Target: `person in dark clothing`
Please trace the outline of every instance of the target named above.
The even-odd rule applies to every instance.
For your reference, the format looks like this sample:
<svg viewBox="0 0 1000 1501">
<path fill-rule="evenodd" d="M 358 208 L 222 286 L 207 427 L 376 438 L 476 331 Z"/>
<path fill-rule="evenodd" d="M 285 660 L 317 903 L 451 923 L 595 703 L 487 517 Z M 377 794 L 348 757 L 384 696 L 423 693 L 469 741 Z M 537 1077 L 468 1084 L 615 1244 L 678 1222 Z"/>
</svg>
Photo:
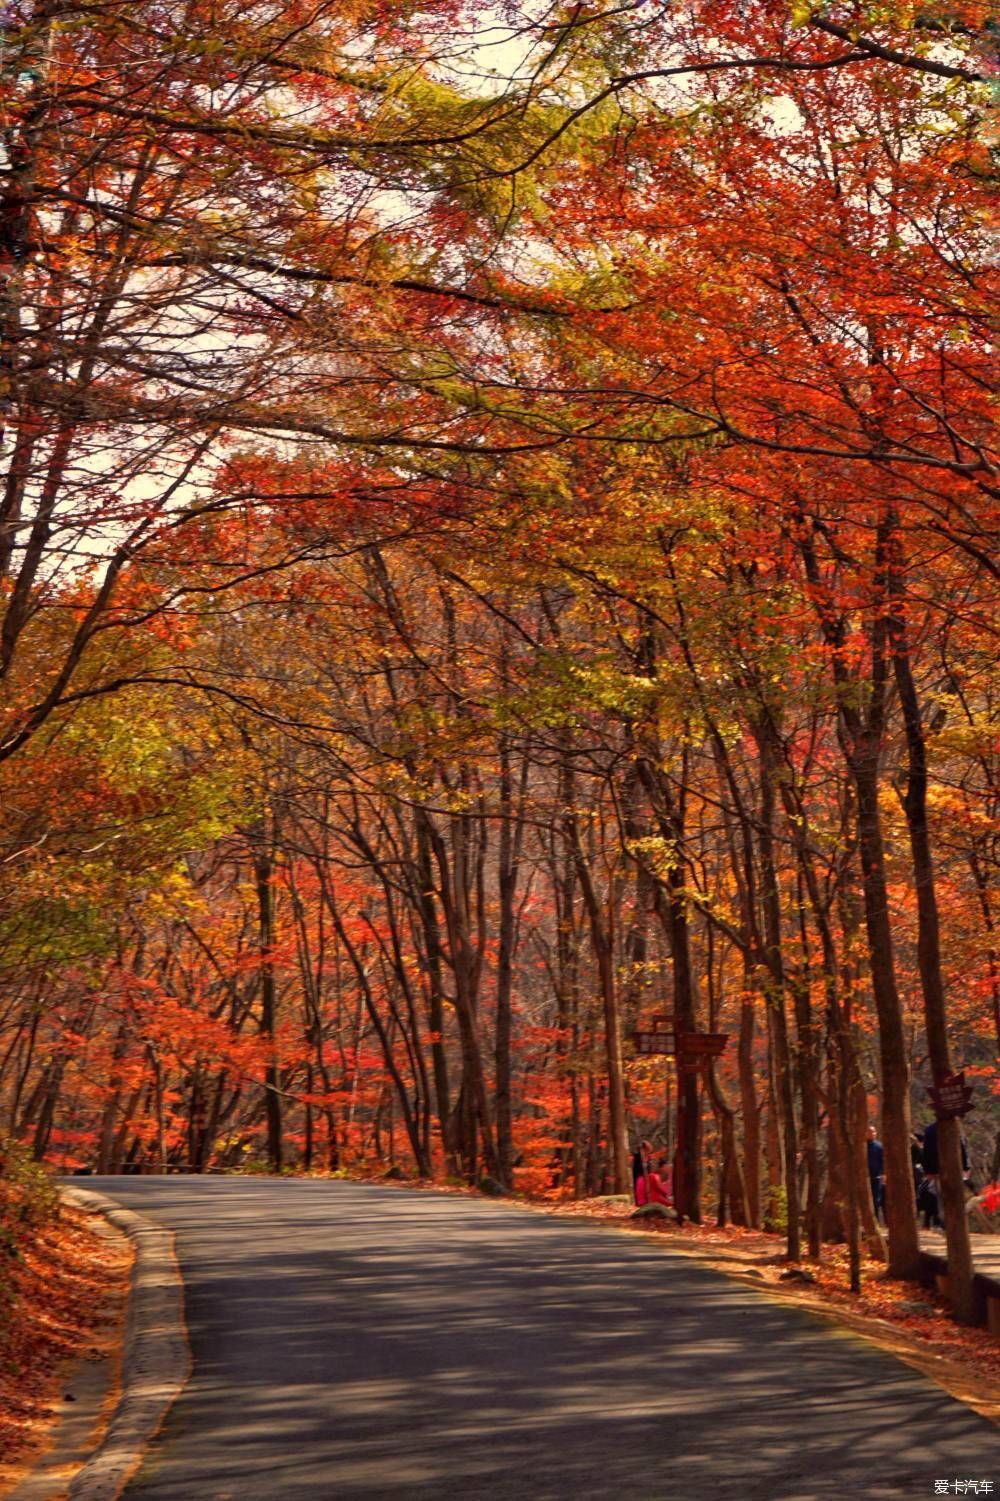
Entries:
<svg viewBox="0 0 1000 1501">
<path fill-rule="evenodd" d="M 884 1220 L 884 1149 L 874 1125 L 870 1125 L 868 1129 L 867 1152 L 867 1164 L 871 1190 L 873 1207 L 876 1220 Z"/>
<path fill-rule="evenodd" d="M 935 1119 L 924 1129 L 921 1162 L 925 1177 L 921 1187 L 925 1227 L 944 1228 L 942 1204 L 940 1189 L 940 1164 L 938 1140 L 938 1123 Z M 967 1179 L 970 1169 L 970 1161 L 965 1136 L 960 1134 L 961 1157 L 963 1174 Z"/>
<path fill-rule="evenodd" d="M 932 1176 L 939 1176 L 938 1122 L 935 1120 L 928 1125 L 923 1132 L 922 1154 L 922 1166 L 925 1173 Z M 970 1160 L 965 1135 L 960 1133 L 960 1144 L 963 1175 L 970 1172 Z"/>
<path fill-rule="evenodd" d="M 937 1180 L 926 1174 L 922 1176 L 917 1195 L 917 1212 L 923 1216 L 923 1225 L 924 1229 L 943 1228 L 943 1222 L 940 1215 L 940 1206 L 937 1188 Z"/>
<path fill-rule="evenodd" d="M 921 1128 L 911 1133 L 911 1143 L 910 1147 L 911 1161 L 911 1167 L 913 1176 L 915 1197 L 919 1208 L 920 1188 L 924 1175 L 922 1164 L 923 1138 L 923 1129 Z"/>
<path fill-rule="evenodd" d="M 938 1121 L 933 1121 L 924 1131 L 922 1154 L 922 1166 L 926 1176 L 937 1176 L 939 1171 L 938 1139 Z"/>
<path fill-rule="evenodd" d="M 923 1128 L 919 1128 L 911 1133 L 911 1161 L 916 1187 L 923 1175 L 922 1159 L 924 1132 Z"/>
<path fill-rule="evenodd" d="M 924 1228 L 931 1228 L 937 1217 L 937 1197 L 923 1167 L 923 1157 L 925 1130 L 919 1127 L 911 1136 L 911 1160 L 914 1178 L 914 1188 L 918 1215 L 923 1215 Z"/>
</svg>

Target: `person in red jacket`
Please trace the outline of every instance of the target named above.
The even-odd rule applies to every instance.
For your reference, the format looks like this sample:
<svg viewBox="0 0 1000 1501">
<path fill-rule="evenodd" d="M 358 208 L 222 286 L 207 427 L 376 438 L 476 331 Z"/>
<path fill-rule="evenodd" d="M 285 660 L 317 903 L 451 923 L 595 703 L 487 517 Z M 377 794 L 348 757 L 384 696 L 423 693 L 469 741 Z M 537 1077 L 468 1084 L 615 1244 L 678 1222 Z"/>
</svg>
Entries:
<svg viewBox="0 0 1000 1501">
<path fill-rule="evenodd" d="M 636 1181 L 636 1203 L 641 1208 L 646 1204 L 660 1204 L 669 1208 L 672 1204 L 672 1169 L 668 1161 L 664 1160 L 660 1164 L 658 1170 L 653 1170 Z"/>
<path fill-rule="evenodd" d="M 638 1146 L 632 1160 L 632 1169 L 634 1198 L 637 1206 L 646 1202 L 646 1197 L 639 1198 L 641 1184 L 645 1195 L 646 1182 L 653 1168 L 651 1143 L 647 1140 L 643 1139 Z"/>
</svg>

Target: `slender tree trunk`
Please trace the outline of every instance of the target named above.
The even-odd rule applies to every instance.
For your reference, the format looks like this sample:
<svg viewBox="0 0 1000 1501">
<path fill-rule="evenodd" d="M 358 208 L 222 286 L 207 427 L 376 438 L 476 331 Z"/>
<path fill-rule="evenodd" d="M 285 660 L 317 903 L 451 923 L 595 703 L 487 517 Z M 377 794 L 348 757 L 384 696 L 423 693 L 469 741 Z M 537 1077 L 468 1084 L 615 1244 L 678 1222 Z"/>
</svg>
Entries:
<svg viewBox="0 0 1000 1501">
<path fill-rule="evenodd" d="M 746 1204 L 746 1189 L 736 1149 L 735 1136 L 735 1112 L 727 1101 L 715 1074 L 714 1065 L 710 1065 L 706 1074 L 707 1088 L 719 1126 L 720 1150 L 718 1209 L 717 1223 L 722 1228 L 730 1217 L 734 1224 L 744 1226 L 748 1223 Z"/>
<path fill-rule="evenodd" d="M 885 1153 L 886 1197 L 890 1275 L 906 1280 L 918 1277 L 919 1246 L 910 1151 L 909 1065 L 903 1032 L 902 1012 L 896 981 L 879 798 L 880 764 L 886 720 L 888 629 L 884 604 L 887 597 L 891 530 L 884 517 L 877 531 L 874 588 L 870 631 L 871 671 L 867 685 L 849 673 L 844 654 L 847 627 L 819 567 L 811 521 L 800 509 L 798 540 L 823 635 L 830 652 L 831 671 L 837 688 L 842 748 L 856 798 L 856 815 L 870 975 L 878 1020 L 883 1107 L 882 1136 Z"/>
<path fill-rule="evenodd" d="M 574 855 L 577 876 L 589 918 L 592 947 L 597 965 L 604 1017 L 605 1054 L 607 1071 L 610 1145 L 615 1193 L 626 1193 L 630 1179 L 625 1120 L 624 1069 L 614 958 L 614 942 L 610 913 L 605 917 L 582 846 L 575 812 L 568 812 L 565 821 L 567 837 Z"/>
<path fill-rule="evenodd" d="M 523 819 L 515 813 L 514 782 L 510 749 L 506 736 L 501 736 L 500 753 L 500 825 L 498 843 L 498 872 L 499 921 L 496 990 L 495 1109 L 497 1164 L 499 1181 L 509 1188 L 513 1185 L 513 1164 L 514 1156 L 511 1087 L 511 1046 L 513 971 L 516 936 L 516 914 L 515 910 Z M 526 766 L 524 762 L 521 778 L 521 805 L 524 799 Z"/>
<path fill-rule="evenodd" d="M 669 939 L 673 985 L 673 1006 L 678 1034 L 696 1031 L 695 989 L 686 894 L 686 870 L 682 855 L 685 836 L 685 809 L 683 797 L 676 797 L 654 761 L 645 756 L 638 764 L 639 773 L 649 795 L 660 832 L 669 842 L 674 854 L 665 879 L 656 883 L 656 912 Z M 692 1069 L 683 1068 L 679 1057 L 677 1076 L 678 1137 L 683 1122 L 683 1142 L 679 1139 L 675 1153 L 674 1196 L 678 1219 L 690 1218 L 693 1223 L 701 1223 L 701 1171 L 699 1123 L 700 1117 L 698 1074 Z"/>
<path fill-rule="evenodd" d="M 916 890 L 918 927 L 917 958 L 923 996 L 928 1049 L 935 1085 L 940 1085 L 952 1072 L 947 1027 L 947 1013 L 940 949 L 940 929 L 927 808 L 928 773 L 925 737 L 910 655 L 902 577 L 903 569 L 896 518 L 890 518 L 893 531 L 886 544 L 890 552 L 890 637 L 894 671 L 905 727 L 908 758 L 907 788 L 903 803 L 907 819 Z M 959 1322 L 970 1323 L 973 1317 L 973 1265 L 966 1212 L 959 1125 L 957 1119 L 940 1120 L 938 1132 L 941 1189 L 947 1250 L 949 1295 Z M 912 1174 L 909 1195 L 912 1201 Z"/>
<path fill-rule="evenodd" d="M 321 888 L 326 906 L 341 944 L 354 970 L 362 1002 L 370 1022 L 379 1040 L 386 1072 L 391 1080 L 399 1101 L 414 1161 L 421 1176 L 429 1176 L 431 1164 L 425 1159 L 419 1127 L 407 1089 L 395 1057 L 394 1036 L 398 1022 L 394 1011 L 386 1025 L 372 989 L 364 945 L 357 943 L 348 931 L 334 891 L 322 869 L 320 875 Z M 378 1124 L 376 1115 L 375 1137 L 378 1145 Z M 367 921 L 366 914 L 361 913 L 361 921 Z"/>
<path fill-rule="evenodd" d="M 443 837 L 438 829 L 428 826 L 439 876 L 439 893 L 444 913 L 455 991 L 455 1006 L 462 1050 L 464 1099 L 460 1094 L 461 1118 L 464 1122 L 467 1176 L 475 1177 L 475 1139 L 477 1122 L 486 1174 L 496 1177 L 498 1172 L 493 1117 L 482 1059 L 475 1006 L 483 950 L 473 942 L 469 910 L 469 883 L 471 876 L 468 818 L 460 814 L 451 823 L 452 837 L 451 860 Z"/>
<path fill-rule="evenodd" d="M 266 829 L 262 826 L 251 841 L 258 907 L 258 942 L 260 961 L 260 1033 L 267 1041 L 269 1052 L 265 1076 L 265 1086 L 268 1162 L 272 1172 L 279 1173 L 283 1166 L 283 1133 L 281 1083 L 277 1054 L 276 1025 L 276 989 L 273 953 L 275 944 L 274 879 L 273 860 Z"/>
<path fill-rule="evenodd" d="M 774 1229 L 777 1222 L 775 1207 L 777 1193 L 784 1185 L 786 1174 L 783 1152 L 783 1143 L 780 1112 L 776 1104 L 773 1064 L 769 1068 L 769 1080 L 764 1112 L 764 1155 L 768 1190 L 763 1208 L 763 1223 L 765 1229 Z"/>
<path fill-rule="evenodd" d="M 452 1107 L 445 1033 L 444 989 L 441 933 L 435 901 L 432 850 L 428 815 L 421 809 L 415 812 L 418 877 L 418 903 L 427 970 L 427 997 L 428 1019 L 431 1035 L 431 1055 L 437 1117 L 447 1173 L 456 1175 L 458 1166 L 450 1133 Z"/>
<path fill-rule="evenodd" d="M 168 1167 L 166 1140 L 166 1124 L 162 1065 L 154 1044 L 148 1043 L 147 1050 L 152 1076 L 151 1088 L 155 1113 L 157 1145 L 158 1171 L 162 1174 L 166 1174 Z"/>
<path fill-rule="evenodd" d="M 747 1201 L 747 1224 L 753 1228 L 759 1228 L 761 1221 L 760 1166 L 761 1143 L 760 1106 L 757 1098 L 754 1059 L 755 1011 L 752 989 L 752 978 L 747 966 L 744 977 L 744 995 L 741 1005 L 738 1060 L 741 1109 L 743 1129 L 743 1170 Z"/>
<path fill-rule="evenodd" d="M 46 1155 L 55 1119 L 55 1110 L 59 1098 L 66 1059 L 61 1057 L 46 1071 L 44 1087 L 40 1099 L 40 1105 L 32 1145 L 32 1158 L 38 1162 L 43 1161 Z"/>
<path fill-rule="evenodd" d="M 846 1021 L 835 999 L 829 1016 L 832 1033 L 830 1124 L 831 1142 L 835 1143 L 838 1159 L 837 1171 L 845 1214 L 845 1229 L 848 1248 L 850 1290 L 857 1295 L 861 1290 L 860 1221 L 859 1186 L 851 1140 L 851 1089 L 852 1071 L 856 1066 Z"/>
<path fill-rule="evenodd" d="M 781 904 L 774 850 L 775 770 L 769 744 L 765 736 L 758 735 L 761 764 L 761 801 L 758 834 L 759 845 L 766 969 L 764 977 L 774 1050 L 775 1094 L 781 1117 L 783 1138 L 787 1211 L 787 1256 L 797 1262 L 801 1253 L 798 1169 L 798 1137 L 795 1112 L 795 1100 L 785 1001 L 786 979 L 781 930 Z"/>
<path fill-rule="evenodd" d="M 581 1042 L 580 1009 L 580 933 L 575 901 L 576 887 L 575 861 L 569 840 L 561 836 L 558 824 L 550 832 L 550 875 L 555 905 L 556 928 L 555 939 L 556 965 L 555 981 L 558 1030 L 556 1049 L 560 1064 L 560 1082 L 569 1095 L 569 1145 L 563 1152 L 563 1175 L 570 1173 L 575 1198 L 579 1199 L 585 1192 L 583 1156 L 583 1123 L 578 1059 Z M 559 807 L 572 810 L 574 803 L 573 771 L 566 760 L 561 760 L 558 773 Z"/>
<path fill-rule="evenodd" d="M 870 967 L 878 1017 L 883 1111 L 882 1129 L 887 1187 L 885 1208 L 889 1247 L 888 1271 L 892 1277 L 915 1280 L 919 1269 L 919 1247 L 910 1148 L 909 1065 L 903 1032 L 901 1008 L 896 984 L 883 845 L 878 800 L 878 762 L 873 750 L 854 761 L 858 825 Z"/>
<path fill-rule="evenodd" d="M 211 1093 L 211 1100 L 201 1136 L 195 1170 L 200 1173 L 204 1173 L 213 1154 L 215 1144 L 218 1134 L 226 1081 L 226 1070 L 220 1070 L 215 1080 Z"/>
<path fill-rule="evenodd" d="M 811 969 L 809 932 L 806 914 L 801 870 L 798 877 L 800 929 L 803 963 L 792 985 L 796 1025 L 802 1120 L 802 1151 L 807 1174 L 807 1192 L 805 1219 L 810 1257 L 820 1257 L 822 1245 L 822 1204 L 819 1157 L 820 1111 L 820 1069 L 819 1050 L 810 997 Z"/>
<path fill-rule="evenodd" d="M 13 1137 L 15 1133 L 23 1095 L 33 1062 L 39 1026 L 42 1014 L 41 1007 L 37 1002 L 31 1014 L 31 1019 L 26 1037 L 22 1033 L 20 1039 L 23 1043 L 23 1047 L 18 1053 L 16 1065 L 14 1087 L 10 1102 L 8 1134 Z"/>
</svg>

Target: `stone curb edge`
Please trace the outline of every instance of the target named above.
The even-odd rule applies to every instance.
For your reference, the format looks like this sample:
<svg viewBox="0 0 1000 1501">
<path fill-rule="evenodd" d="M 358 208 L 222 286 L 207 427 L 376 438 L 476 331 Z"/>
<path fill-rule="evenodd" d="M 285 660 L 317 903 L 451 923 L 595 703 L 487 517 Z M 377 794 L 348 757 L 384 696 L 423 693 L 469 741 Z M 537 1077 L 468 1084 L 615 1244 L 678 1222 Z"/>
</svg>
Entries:
<svg viewBox="0 0 1000 1501">
<path fill-rule="evenodd" d="M 191 1357 L 184 1315 L 183 1284 L 174 1248 L 174 1234 L 98 1192 L 65 1187 L 61 1190 L 64 1200 L 87 1213 L 100 1213 L 130 1238 L 136 1251 L 127 1315 L 122 1372 L 122 1395 L 101 1444 L 69 1484 L 68 1501 L 116 1501 L 137 1469 L 147 1448 L 191 1374 Z"/>
</svg>

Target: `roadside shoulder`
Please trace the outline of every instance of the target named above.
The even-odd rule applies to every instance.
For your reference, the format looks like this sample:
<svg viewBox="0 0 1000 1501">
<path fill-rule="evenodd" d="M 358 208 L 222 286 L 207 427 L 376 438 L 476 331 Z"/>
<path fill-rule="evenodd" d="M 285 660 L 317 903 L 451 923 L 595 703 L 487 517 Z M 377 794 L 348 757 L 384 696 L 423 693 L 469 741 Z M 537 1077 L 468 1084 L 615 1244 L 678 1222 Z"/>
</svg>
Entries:
<svg viewBox="0 0 1000 1501">
<path fill-rule="evenodd" d="M 121 1400 L 99 1447 L 75 1477 L 68 1490 L 69 1501 L 116 1501 L 140 1464 L 146 1450 L 190 1376 L 191 1359 L 184 1314 L 183 1286 L 171 1233 L 145 1216 L 123 1208 L 102 1194 L 74 1187 L 61 1190 L 66 1199 L 84 1211 L 101 1214 L 130 1238 L 136 1250 L 125 1335 Z"/>
<path fill-rule="evenodd" d="M 783 1237 L 748 1231 L 728 1240 L 718 1232 L 709 1239 L 670 1223 L 635 1221 L 629 1203 L 619 1205 L 610 1200 L 578 1201 L 572 1205 L 531 1205 L 539 1211 L 560 1219 L 577 1220 L 615 1232 L 657 1239 L 666 1252 L 694 1260 L 785 1306 L 803 1307 L 843 1333 L 868 1340 L 927 1377 L 982 1416 L 1000 1427 L 1000 1376 L 996 1362 L 997 1341 L 984 1329 L 964 1329 L 948 1318 L 942 1301 L 918 1286 L 886 1283 L 869 1271 L 868 1286 L 898 1288 L 897 1304 L 876 1313 L 861 1300 L 855 1305 L 846 1291 L 834 1290 L 812 1276 L 807 1280 L 782 1280 L 781 1273 L 789 1264 L 779 1252 Z M 920 1315 L 901 1317 L 898 1309 L 924 1309 Z M 818 1264 L 804 1262 L 814 1272 L 820 1271 Z"/>
</svg>

